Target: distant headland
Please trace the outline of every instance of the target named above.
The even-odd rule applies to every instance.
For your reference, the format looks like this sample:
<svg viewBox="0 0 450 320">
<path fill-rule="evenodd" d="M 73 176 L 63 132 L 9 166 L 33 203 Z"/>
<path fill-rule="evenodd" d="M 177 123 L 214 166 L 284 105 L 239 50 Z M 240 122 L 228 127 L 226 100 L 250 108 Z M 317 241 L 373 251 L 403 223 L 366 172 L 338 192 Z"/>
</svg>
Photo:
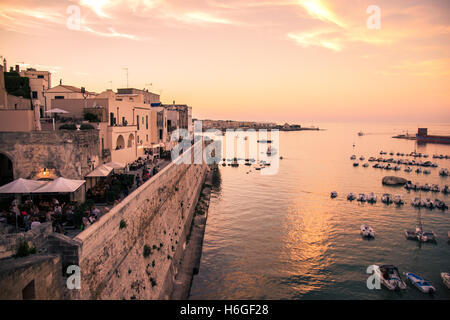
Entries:
<svg viewBox="0 0 450 320">
<path fill-rule="evenodd" d="M 316 131 L 320 130 L 324 130 L 313 126 L 309 127 L 305 127 L 298 124 L 291 124 L 287 123 L 280 125 L 275 123 L 261 122 L 244 121 L 224 120 L 207 120 L 202 120 L 202 126 L 203 130 L 214 129 L 221 130 L 223 131 L 227 129 L 240 129 L 244 130 L 249 129 L 262 129 L 273 130 L 277 129 L 281 131 L 295 131 L 314 130 Z M 193 119 L 194 121 L 200 119 Z"/>
</svg>

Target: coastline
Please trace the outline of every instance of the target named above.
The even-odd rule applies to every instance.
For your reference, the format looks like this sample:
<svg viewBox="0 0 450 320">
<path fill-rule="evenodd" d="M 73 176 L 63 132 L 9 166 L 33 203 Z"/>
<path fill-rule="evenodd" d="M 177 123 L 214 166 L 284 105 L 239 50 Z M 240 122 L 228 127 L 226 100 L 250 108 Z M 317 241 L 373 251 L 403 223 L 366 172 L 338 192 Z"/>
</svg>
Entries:
<svg viewBox="0 0 450 320">
<path fill-rule="evenodd" d="M 186 300 L 189 298 L 191 286 L 193 278 L 199 271 L 203 245 L 203 240 L 207 222 L 209 205 L 213 186 L 213 175 L 215 170 L 219 170 L 217 165 L 213 165 L 208 172 L 197 202 L 194 213 L 189 232 L 186 238 L 186 246 L 182 258 L 178 267 L 178 272 L 174 278 L 173 289 L 170 295 L 170 300 Z"/>
</svg>

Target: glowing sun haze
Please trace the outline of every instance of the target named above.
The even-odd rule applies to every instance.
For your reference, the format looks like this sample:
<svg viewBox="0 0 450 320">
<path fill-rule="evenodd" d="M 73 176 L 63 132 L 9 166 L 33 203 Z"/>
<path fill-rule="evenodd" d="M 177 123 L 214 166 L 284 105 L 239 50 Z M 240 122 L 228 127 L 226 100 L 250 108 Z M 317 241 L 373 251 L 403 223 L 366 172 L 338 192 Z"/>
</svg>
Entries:
<svg viewBox="0 0 450 320">
<path fill-rule="evenodd" d="M 84 86 L 89 90 L 100 92 L 106 89 L 126 86 L 126 73 L 124 68 L 128 68 L 130 86 L 161 93 L 163 102 L 187 103 L 193 107 L 194 116 L 198 118 L 302 122 L 306 121 L 385 120 L 450 122 L 450 2 L 446 0 L 352 0 L 258 0 L 82 0 L 78 1 L 52 0 L 2 0 L 0 4 L 0 19 L 1 55 L 7 58 L 9 66 L 19 64 L 53 71 L 53 86 L 62 79 L 65 84 Z M 381 30 L 367 29 L 366 22 L 370 15 L 366 11 L 372 4 L 381 8 Z M 81 21 L 79 30 L 67 29 L 68 9 L 72 4 L 80 7 Z"/>
</svg>

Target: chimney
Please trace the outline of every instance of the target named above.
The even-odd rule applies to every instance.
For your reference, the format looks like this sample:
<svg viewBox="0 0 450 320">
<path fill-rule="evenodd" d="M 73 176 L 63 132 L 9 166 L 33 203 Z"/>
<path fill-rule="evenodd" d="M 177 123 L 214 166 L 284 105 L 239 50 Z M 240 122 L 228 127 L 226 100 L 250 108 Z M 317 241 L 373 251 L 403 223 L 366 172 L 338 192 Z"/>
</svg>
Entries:
<svg viewBox="0 0 450 320">
<path fill-rule="evenodd" d="M 62 79 L 60 79 L 60 85 L 62 85 Z"/>
<path fill-rule="evenodd" d="M 20 71 L 20 66 L 16 64 L 15 66 L 15 70 L 18 74 Z"/>
<path fill-rule="evenodd" d="M 7 71 L 7 62 L 6 58 L 4 58 L 3 62 L 4 68 L 3 69 L 6 73 Z"/>
</svg>

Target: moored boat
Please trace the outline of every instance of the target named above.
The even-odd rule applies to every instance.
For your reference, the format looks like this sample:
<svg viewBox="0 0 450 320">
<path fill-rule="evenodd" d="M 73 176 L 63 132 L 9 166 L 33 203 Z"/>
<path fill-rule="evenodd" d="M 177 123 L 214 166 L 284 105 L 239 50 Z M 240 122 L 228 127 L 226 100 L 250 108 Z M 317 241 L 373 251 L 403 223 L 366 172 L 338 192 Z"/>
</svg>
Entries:
<svg viewBox="0 0 450 320">
<path fill-rule="evenodd" d="M 330 195 L 331 198 L 336 198 L 338 195 L 336 191 L 332 191 Z"/>
<path fill-rule="evenodd" d="M 354 193 L 350 192 L 349 194 L 348 192 L 347 199 L 347 200 L 352 201 L 356 199 L 356 195 L 355 197 Z"/>
<path fill-rule="evenodd" d="M 416 274 L 410 272 L 406 272 L 408 273 L 405 273 L 406 278 L 418 289 L 422 292 L 425 293 L 434 293 L 436 290 L 431 284 L 430 282 L 423 279 L 423 278 Z"/>
<path fill-rule="evenodd" d="M 375 232 L 371 226 L 364 224 L 362 225 L 361 226 L 361 233 L 363 237 L 371 238 L 375 238 Z"/>
<path fill-rule="evenodd" d="M 405 290 L 407 286 L 401 278 L 398 268 L 392 265 L 382 265 L 380 266 L 374 266 L 374 270 L 375 274 L 379 277 L 381 284 L 385 286 L 388 290 L 396 290 L 400 289 Z"/>
<path fill-rule="evenodd" d="M 444 283 L 447 287 L 448 288 L 450 289 L 450 273 L 441 272 L 441 277 Z"/>
</svg>

